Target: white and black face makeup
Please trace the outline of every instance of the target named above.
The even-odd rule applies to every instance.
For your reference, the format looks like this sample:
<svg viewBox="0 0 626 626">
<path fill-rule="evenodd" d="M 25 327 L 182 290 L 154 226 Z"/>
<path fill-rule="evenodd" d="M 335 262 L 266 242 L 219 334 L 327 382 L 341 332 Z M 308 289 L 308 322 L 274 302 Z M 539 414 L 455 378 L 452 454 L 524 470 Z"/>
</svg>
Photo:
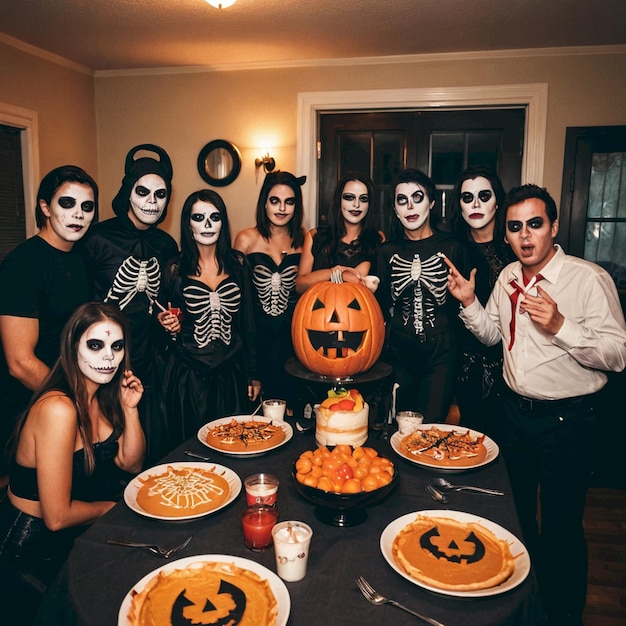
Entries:
<svg viewBox="0 0 626 626">
<path fill-rule="evenodd" d="M 366 215 L 369 209 L 369 196 L 367 186 L 360 181 L 355 180 L 347 182 L 343 189 L 341 197 L 341 211 L 343 218 L 347 223 L 354 224 L 360 223 Z"/>
<path fill-rule="evenodd" d="M 428 223 L 430 212 L 434 204 L 434 200 L 430 201 L 426 193 L 422 187 L 416 183 L 412 182 L 398 184 L 395 190 L 394 209 L 399 220 L 404 228 L 409 231 L 417 231 Z"/>
<path fill-rule="evenodd" d="M 95 215 L 95 207 L 94 192 L 88 184 L 72 182 L 67 182 L 59 187 L 52 198 L 49 205 L 40 199 L 40 207 L 44 215 L 49 218 L 44 229 L 60 249 L 71 248 L 72 244 L 81 239 L 85 234 Z"/>
<path fill-rule="evenodd" d="M 217 243 L 222 229 L 222 216 L 219 210 L 213 204 L 202 201 L 197 201 L 193 206 L 190 215 L 190 225 L 193 237 L 198 245 L 213 245 Z"/>
<path fill-rule="evenodd" d="M 496 197 L 490 182 L 487 178 L 480 176 L 474 179 L 468 179 L 463 182 L 461 187 L 460 204 L 463 220 L 474 230 L 482 229 L 493 222 L 495 218 L 497 206 L 496 201 Z"/>
<path fill-rule="evenodd" d="M 165 182 L 161 177 L 156 174 L 147 174 L 138 179 L 131 192 L 130 197 L 129 217 L 133 223 L 137 228 L 144 229 L 156 223 L 161 217 L 165 209 L 167 201 L 167 190 Z"/>
<path fill-rule="evenodd" d="M 80 338 L 77 353 L 78 366 L 81 372 L 85 377 L 93 382 L 101 385 L 110 383 L 123 360 L 125 349 L 122 329 L 116 322 L 105 320 L 91 325 Z"/>
<path fill-rule="evenodd" d="M 265 206 L 266 214 L 271 224 L 278 226 L 283 226 L 289 223 L 293 217 L 295 210 L 295 205 L 296 199 L 293 190 L 287 185 L 280 184 L 271 187 Z"/>
</svg>

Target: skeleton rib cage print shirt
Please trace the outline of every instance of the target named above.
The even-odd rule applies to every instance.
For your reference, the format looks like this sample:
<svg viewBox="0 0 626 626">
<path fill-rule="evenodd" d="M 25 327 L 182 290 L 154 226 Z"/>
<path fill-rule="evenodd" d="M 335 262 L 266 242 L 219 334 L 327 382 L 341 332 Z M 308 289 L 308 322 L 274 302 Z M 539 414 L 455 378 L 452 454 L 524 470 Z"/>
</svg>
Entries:
<svg viewBox="0 0 626 626">
<path fill-rule="evenodd" d="M 166 285 L 166 296 L 173 306 L 181 308 L 183 315 L 181 322 L 181 330 L 176 343 L 176 355 L 196 367 L 213 369 L 232 359 L 241 360 L 248 379 L 258 378 L 256 359 L 252 288 L 248 265 L 245 260 L 240 271 L 222 279 L 217 288 L 213 289 L 194 277 L 179 276 L 176 271 L 169 270 Z"/>
<path fill-rule="evenodd" d="M 144 230 L 138 230 L 126 216 L 113 218 L 92 226 L 81 248 L 87 259 L 94 286 L 96 299 L 118 306 L 126 316 L 130 325 L 132 367 L 142 380 L 153 366 L 156 346 L 155 333 L 161 333 L 155 316 L 160 310 L 155 303 L 156 299 L 164 306 L 168 305 L 161 295 L 162 277 L 165 270 L 176 257 L 178 253 L 177 245 L 170 235 L 154 226 Z"/>
<path fill-rule="evenodd" d="M 384 314 L 391 327 L 391 332 L 425 341 L 430 337 L 443 332 L 457 331 L 460 327 L 458 320 L 458 302 L 448 293 L 447 286 L 448 268 L 440 253 L 445 254 L 465 276 L 469 275 L 467 251 L 457 239 L 446 233 L 435 231 L 431 237 L 416 241 L 406 239 L 390 241 L 381 246 L 378 257 L 378 270 L 381 282 L 376 294 Z"/>
</svg>

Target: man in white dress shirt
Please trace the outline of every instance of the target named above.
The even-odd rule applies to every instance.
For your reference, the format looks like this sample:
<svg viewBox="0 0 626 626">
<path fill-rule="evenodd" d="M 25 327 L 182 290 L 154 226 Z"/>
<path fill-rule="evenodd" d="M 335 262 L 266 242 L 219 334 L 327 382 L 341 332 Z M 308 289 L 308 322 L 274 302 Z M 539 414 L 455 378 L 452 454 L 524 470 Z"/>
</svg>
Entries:
<svg viewBox="0 0 626 626">
<path fill-rule="evenodd" d="M 503 399 L 502 451 L 506 461 L 525 541 L 536 568 L 543 601 L 551 625 L 580 625 L 585 602 L 587 581 L 587 556 L 582 519 L 596 436 L 595 396 L 608 380 L 604 371 L 622 371 L 626 365 L 626 325 L 614 282 L 608 273 L 595 264 L 566 254 L 554 241 L 558 231 L 557 206 L 547 191 L 534 185 L 526 185 L 510 190 L 505 203 L 506 240 L 519 260 L 508 265 L 501 273 L 485 309 L 474 295 L 474 269 L 467 281 L 450 262 L 449 292 L 461 302 L 460 316 L 467 328 L 487 346 L 502 340 L 504 356 L 504 376 L 507 386 Z M 537 497 L 540 492 L 541 526 L 537 519 Z"/>
</svg>

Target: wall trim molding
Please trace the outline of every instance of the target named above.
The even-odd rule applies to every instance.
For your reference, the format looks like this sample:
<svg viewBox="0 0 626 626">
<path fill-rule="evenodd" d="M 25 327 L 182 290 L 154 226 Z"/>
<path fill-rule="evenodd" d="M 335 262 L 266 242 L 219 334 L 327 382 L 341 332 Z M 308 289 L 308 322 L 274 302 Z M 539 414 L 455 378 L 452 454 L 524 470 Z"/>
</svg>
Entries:
<svg viewBox="0 0 626 626">
<path fill-rule="evenodd" d="M 421 54 L 378 56 L 266 61 L 212 64 L 202 64 L 191 66 L 152 68 L 140 68 L 120 70 L 96 70 L 93 74 L 97 77 L 137 76 L 146 75 L 204 73 L 214 72 L 247 71 L 274 69 L 291 69 L 311 67 L 318 69 L 328 67 L 363 66 L 421 63 L 460 62 L 467 61 L 518 58 L 597 55 L 626 55 L 626 45 L 607 45 L 605 46 L 588 46 L 554 47 L 502 50 L 432 53 Z"/>
<path fill-rule="evenodd" d="M 303 188 L 305 221 L 312 227 L 316 224 L 318 193 L 317 143 L 319 128 L 319 113 L 323 111 L 346 111 L 421 109 L 445 109 L 521 106 L 526 107 L 526 118 L 521 177 L 523 183 L 532 182 L 541 186 L 543 179 L 547 118 L 548 86 L 545 82 L 528 84 L 438 88 L 312 92 L 302 92 L 298 94 L 297 109 L 297 175 L 307 175 L 307 185 Z"/>
<path fill-rule="evenodd" d="M 38 123 L 38 115 L 36 111 L 8 104 L 0 101 L 0 124 L 22 129 L 20 133 L 24 190 L 26 233 L 27 238 L 39 232 L 36 226 L 35 215 L 36 195 L 39 182 L 39 149 L 38 140 L 39 136 Z"/>
</svg>

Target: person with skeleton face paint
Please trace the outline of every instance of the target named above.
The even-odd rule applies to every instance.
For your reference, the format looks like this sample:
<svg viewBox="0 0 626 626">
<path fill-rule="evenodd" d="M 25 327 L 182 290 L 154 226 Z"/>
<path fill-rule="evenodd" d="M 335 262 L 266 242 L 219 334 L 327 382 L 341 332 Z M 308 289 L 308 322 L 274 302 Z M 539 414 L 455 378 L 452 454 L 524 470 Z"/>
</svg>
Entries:
<svg viewBox="0 0 626 626">
<path fill-rule="evenodd" d="M 213 190 L 201 190 L 191 194 L 184 203 L 181 215 L 181 256 L 166 272 L 166 300 L 182 312 L 180 317 L 164 310 L 157 316 L 163 327 L 174 339 L 164 374 L 164 393 L 169 423 L 170 443 L 175 446 L 194 435 L 202 425 L 214 419 L 237 414 L 248 414 L 261 389 L 257 371 L 252 282 L 248 264 L 244 255 L 231 247 L 231 237 L 227 210 L 222 198 Z"/>
<path fill-rule="evenodd" d="M 119 307 L 128 319 L 131 329 L 133 368 L 142 380 L 145 389 L 140 410 L 142 421 L 148 442 L 147 463 L 155 462 L 171 449 L 167 434 L 167 426 L 163 408 L 159 368 L 165 341 L 155 315 L 166 301 L 161 295 L 162 277 L 165 268 L 177 257 L 178 247 L 173 237 L 157 227 L 166 217 L 172 189 L 171 184 L 173 173 L 169 155 L 161 148 L 152 144 L 141 144 L 131 149 L 126 156 L 124 175 L 121 186 L 112 203 L 116 217 L 97 224 L 81 247 L 90 267 L 96 298 Z M 152 152 L 156 156 L 135 156 L 143 151 Z"/>
<path fill-rule="evenodd" d="M 388 242 L 382 245 L 378 254 L 377 266 L 381 281 L 376 294 L 386 318 L 388 337 L 384 358 L 393 366 L 395 382 L 399 384 L 396 401 L 396 410 L 412 410 L 422 413 L 426 422 L 445 422 L 454 395 L 460 326 L 457 319 L 457 304 L 447 293 L 447 267 L 441 255 L 454 258 L 462 267 L 467 267 L 467 253 L 463 245 L 450 234 L 438 230 L 430 216 L 435 205 L 436 189 L 431 179 L 419 170 L 408 169 L 399 173 L 392 186 L 394 207 L 397 219 Z"/>
<path fill-rule="evenodd" d="M 7 492 L 0 502 L 0 573 L 3 596 L 10 595 L 14 603 L 28 593 L 30 607 L 36 607 L 42 593 L 66 557 L 75 538 L 91 523 L 110 510 L 121 497 L 120 472 L 139 472 L 146 446 L 137 408 L 143 390 L 141 382 L 130 369 L 130 359 L 127 351 L 128 327 L 124 317 L 117 307 L 100 303 L 90 302 L 78 307 L 65 326 L 60 337 L 61 355 L 44 382 L 35 393 L 18 423 L 10 454 L 10 478 Z M 20 607 L 21 621 L 31 623 L 24 615 L 28 607 Z"/>
<path fill-rule="evenodd" d="M 266 398 L 281 398 L 287 400 L 287 411 L 292 412 L 296 400 L 292 384 L 284 369 L 285 362 L 295 356 L 291 338 L 291 321 L 297 298 L 295 286 L 305 233 L 302 226 L 303 216 L 302 186 L 306 180 L 305 176 L 297 178 L 289 172 L 277 171 L 268 173 L 261 188 L 256 209 L 256 226 L 242 231 L 236 236 L 233 247 L 246 255 L 252 271 L 253 284 L 255 291 L 254 307 L 257 335 L 257 354 L 263 354 L 263 371 L 262 378 L 263 392 Z"/>
<path fill-rule="evenodd" d="M 505 193 L 499 178 L 491 169 L 481 166 L 466 169 L 459 175 L 452 196 L 450 218 L 452 230 L 467 246 L 471 267 L 477 268 L 476 281 L 476 293 L 481 303 L 485 305 L 501 270 L 516 258 L 504 238 L 504 225 L 501 209 L 504 203 Z M 462 424 L 487 434 L 498 440 L 501 421 L 500 395 L 502 391 L 502 348 L 500 344 L 488 347 L 483 344 L 468 330 L 462 333 L 462 352 L 456 392 L 456 401 L 459 406 Z"/>
<path fill-rule="evenodd" d="M 42 179 L 38 192 L 35 213 L 39 233 L 21 244 L 8 254 L 0 268 L 0 335 L 2 342 L 0 357 L 0 405 L 3 409 L 0 424 L 0 455 L 19 415 L 25 408 L 33 391 L 42 383 L 59 355 L 59 337 L 64 325 L 76 307 L 92 298 L 84 260 L 74 247 L 98 218 L 98 190 L 95 180 L 80 168 L 70 164 L 53 169 Z M 3 460 L 0 464 L 0 476 L 6 473 Z"/>
<path fill-rule="evenodd" d="M 327 217 L 327 223 L 308 232 L 305 238 L 296 281 L 296 291 L 301 293 L 314 284 L 331 280 L 338 282 L 359 282 L 375 292 L 378 285 L 374 264 L 378 248 L 385 239 L 384 234 L 376 227 L 376 213 L 373 206 L 374 200 L 374 188 L 371 179 L 361 172 L 348 172 L 338 181 Z"/>
</svg>

